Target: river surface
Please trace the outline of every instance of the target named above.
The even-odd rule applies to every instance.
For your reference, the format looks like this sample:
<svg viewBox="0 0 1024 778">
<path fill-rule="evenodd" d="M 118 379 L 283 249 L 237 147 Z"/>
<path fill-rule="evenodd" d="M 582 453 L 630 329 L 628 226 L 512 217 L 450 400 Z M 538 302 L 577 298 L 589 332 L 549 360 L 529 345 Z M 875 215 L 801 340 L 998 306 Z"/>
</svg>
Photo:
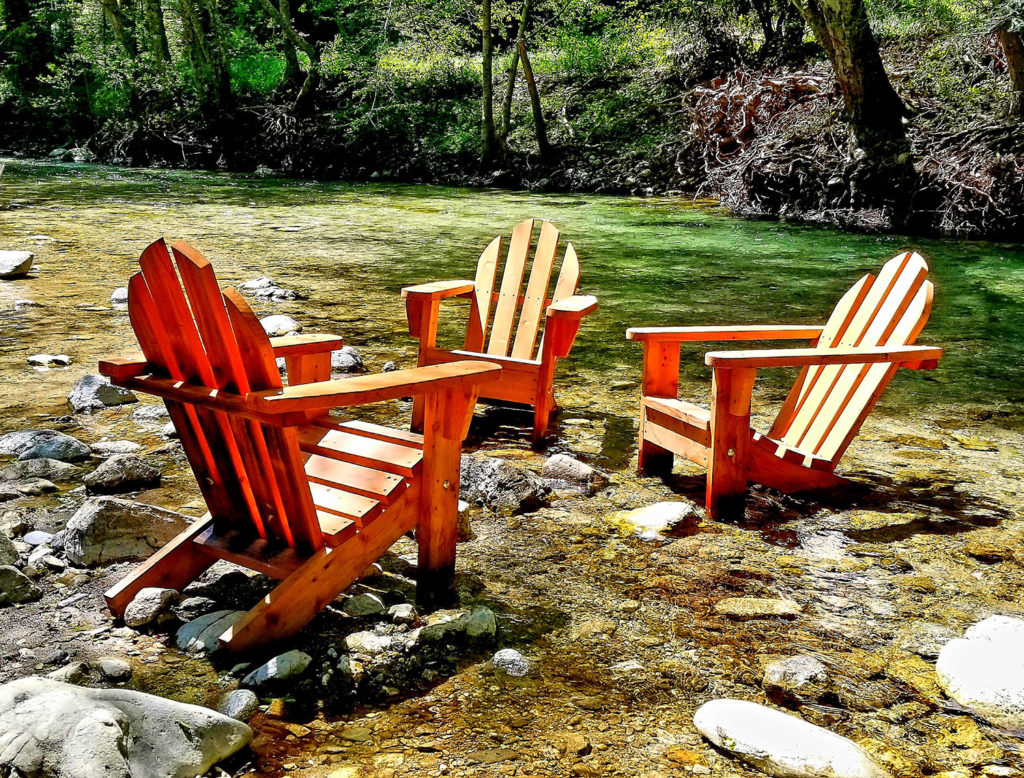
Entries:
<svg viewBox="0 0 1024 778">
<path fill-rule="evenodd" d="M 1024 393 L 1024 245 L 849 234 L 798 225 L 735 219 L 719 208 L 686 199 L 528 193 L 415 185 L 324 183 L 205 172 L 145 170 L 7 160 L 0 186 L 0 215 L 0 248 L 34 250 L 37 266 L 31 278 L 0 284 L 0 363 L 5 389 L 0 401 L 6 419 L 60 407 L 73 376 L 92 371 L 98 357 L 136 348 L 124 312 L 109 305 L 111 291 L 125 284 L 143 247 L 158 237 L 187 240 L 212 259 L 223 284 L 238 283 L 262 274 L 310 296 L 306 302 L 256 305 L 259 313 L 288 312 L 310 331 L 333 331 L 364 352 L 371 370 L 391 359 L 409 365 L 415 346 L 407 334 L 400 287 L 415 282 L 472 276 L 478 253 L 492 236 L 531 216 L 552 220 L 579 251 L 583 275 L 581 290 L 599 297 L 599 311 L 586 321 L 575 350 L 558 375 L 567 411 L 578 415 L 599 406 L 610 412 L 627 412 L 635 392 L 608 392 L 609 382 L 638 379 L 641 348 L 623 338 L 627 326 L 751 322 L 816 323 L 824 320 L 838 296 L 861 275 L 902 250 L 917 249 L 929 259 L 936 288 L 934 312 L 920 342 L 941 344 L 947 352 L 939 372 L 915 374 L 905 370 L 882 401 L 881 412 L 911 413 L 926 403 L 962 403 L 1013 412 Z M 682 395 L 706 398 L 707 376 L 698 347 L 684 349 Z M 39 372 L 27 366 L 26 356 L 40 352 L 69 354 L 76 362 L 70 369 Z M 760 380 L 774 400 L 793 378 L 786 371 L 766 371 Z M 459 311 L 443 320 L 442 331 L 455 338 L 465 319 Z M 14 308 L 20 299 L 36 300 L 41 306 Z"/>
<path fill-rule="evenodd" d="M 390 653 L 373 670 L 389 681 L 379 695 L 336 706 L 346 689 L 314 672 L 255 716 L 252 748 L 227 765 L 230 774 L 325 778 L 600 776 L 755 778 L 760 774 L 704 743 L 692 725 L 696 707 L 713 698 L 766 699 L 765 667 L 779 657 L 811 653 L 828 667 L 828 694 L 785 703 L 801 717 L 858 741 L 893 777 L 1021 775 L 1020 734 L 992 727 L 948 700 L 936 683 L 933 648 L 993 613 L 1024 618 L 1023 440 L 1019 433 L 1024 385 L 1024 245 L 853 235 L 796 225 L 740 220 L 711 205 L 680 199 L 547 194 L 381 184 L 316 183 L 203 172 L 136 170 L 0 159 L 0 248 L 33 250 L 37 266 L 28 278 L 0 282 L 0 430 L 58 426 L 91 443 L 104 435 L 141 442 L 164 480 L 133 498 L 197 515 L 205 510 L 179 448 L 159 434 L 164 422 L 133 422 L 129 406 L 65 419 L 67 391 L 104 356 L 137 350 L 125 312 L 110 303 L 111 292 L 126 283 L 144 246 L 161 236 L 189 241 L 211 258 L 223 285 L 265 276 L 309 296 L 306 301 L 254 304 L 259 314 L 287 313 L 310 331 L 335 332 L 361 351 L 369 369 L 414 364 L 415 342 L 408 337 L 400 288 L 415 282 L 472 276 L 481 247 L 525 217 L 551 219 L 576 246 L 583 266 L 582 290 L 601 300 L 555 380 L 562 411 L 544 454 L 529 449 L 529 417 L 479 412 L 468 445 L 538 472 L 550 452 L 562 451 L 602 467 L 611 484 L 593 495 L 560 492 L 549 506 L 519 517 L 470 509 L 474 538 L 458 546 L 461 605 L 483 604 L 497 613 L 499 644 L 523 651 L 532 669 L 524 679 L 498 673 L 484 655 L 454 657 L 450 676 L 409 680 Z M 898 374 L 839 467 L 861 486 L 855 493 L 797 500 L 753 489 L 744 522 L 687 521 L 659 540 L 642 540 L 623 511 L 665 501 L 702 500 L 703 470 L 682 462 L 668 481 L 635 476 L 637 395 L 642 351 L 623 334 L 632 325 L 823 322 L 839 295 L 865 273 L 907 248 L 929 257 L 936 288 L 934 311 L 921 340 L 947 349 L 938 371 Z M 136 632 L 112 622 L 100 593 L 126 573 L 128 564 L 41 576 L 42 601 L 0 610 L 0 682 L 51 669 L 68 659 L 127 658 L 134 669 L 131 687 L 210 706 L 239 683 L 232 659 L 211 661 L 176 652 L 169 634 Z M 3 519 L 22 517 L 28 528 L 58 531 L 84 500 L 83 489 L 64 486 L 60 492 L 6 502 Z M 293 640 L 324 669 L 344 634 L 370 627 L 332 610 Z M 737 596 L 796 602 L 801 614 L 792 621 L 724 616 L 718 605 Z M 384 559 L 386 573 L 354 587 L 402 598 L 413 595 L 397 554 L 414 554 L 413 542 L 403 537 Z M 754 425 L 767 427 L 793 373 L 762 370 L 754 403 Z M 709 379 L 698 346 L 685 347 L 680 395 L 706 400 Z M 25 360 L 38 352 L 67 353 L 75 362 L 67 369 L 35 370 Z M 399 425 L 410 406 L 400 402 L 370 412 Z M 465 309 L 443 319 L 442 335 L 457 341 Z"/>
</svg>

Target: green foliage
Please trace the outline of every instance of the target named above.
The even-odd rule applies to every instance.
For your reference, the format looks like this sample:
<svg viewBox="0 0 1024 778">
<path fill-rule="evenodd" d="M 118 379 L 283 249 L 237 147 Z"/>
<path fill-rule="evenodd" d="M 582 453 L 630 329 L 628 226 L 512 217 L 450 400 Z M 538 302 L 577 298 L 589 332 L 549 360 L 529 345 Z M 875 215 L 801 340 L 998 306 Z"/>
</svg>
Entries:
<svg viewBox="0 0 1024 778">
<path fill-rule="evenodd" d="M 867 0 L 867 8 L 876 36 L 882 40 L 965 32 L 982 30 L 989 17 L 984 6 L 985 0 Z"/>
<path fill-rule="evenodd" d="M 282 82 L 286 68 L 286 64 L 283 56 L 271 53 L 261 53 L 235 57 L 230 62 L 230 68 L 232 91 L 235 95 L 258 97 L 266 97 L 272 94 Z"/>
<path fill-rule="evenodd" d="M 937 117 L 926 117 L 926 121 L 933 120 L 945 121 L 951 117 L 966 127 L 978 116 L 997 110 L 1003 99 L 1003 87 L 986 66 L 980 41 L 976 38 L 966 37 L 941 38 L 928 47 L 921 57 L 912 78 L 911 84 L 915 93 L 939 100 L 950 109 Z"/>
</svg>

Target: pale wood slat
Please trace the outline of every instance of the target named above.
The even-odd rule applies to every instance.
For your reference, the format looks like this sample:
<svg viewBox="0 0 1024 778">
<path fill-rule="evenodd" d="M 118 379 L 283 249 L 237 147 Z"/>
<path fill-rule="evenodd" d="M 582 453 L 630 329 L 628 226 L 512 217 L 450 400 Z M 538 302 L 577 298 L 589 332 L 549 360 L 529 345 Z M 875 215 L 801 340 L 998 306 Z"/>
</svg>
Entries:
<svg viewBox="0 0 1024 778">
<path fill-rule="evenodd" d="M 314 425 L 330 429 L 337 429 L 372 438 L 389 442 L 395 442 L 408 446 L 422 448 L 424 435 L 406 430 L 401 430 L 360 420 L 348 420 L 340 421 L 328 418 L 322 418 L 314 421 Z"/>
<path fill-rule="evenodd" d="M 303 451 L 404 476 L 411 476 L 422 458 L 422 452 L 413 448 L 373 439 L 337 430 L 330 430 L 306 427 L 296 431 Z"/>
<path fill-rule="evenodd" d="M 471 309 L 464 344 L 466 350 L 478 352 L 483 350 L 492 300 L 492 292 L 496 275 L 497 263 L 500 252 L 502 237 L 498 236 L 491 241 L 480 256 L 476 271 Z"/>
<path fill-rule="evenodd" d="M 376 500 L 340 489 L 312 482 L 310 486 L 313 501 L 318 511 L 354 520 L 358 528 L 382 514 L 384 506 Z"/>
<path fill-rule="evenodd" d="M 642 398 L 642 405 L 656 410 L 666 415 L 697 427 L 708 428 L 710 424 L 710 413 L 707 409 L 681 400 L 652 396 L 646 396 Z"/>
<path fill-rule="evenodd" d="M 529 219 L 517 225 L 513 230 L 503 273 L 499 297 L 491 327 L 491 334 L 486 354 L 504 356 L 508 354 L 510 336 L 517 304 L 520 294 L 524 269 L 532 238 L 533 220 Z"/>
<path fill-rule="evenodd" d="M 379 501 L 384 504 L 390 504 L 401 492 L 405 480 L 401 476 L 319 455 L 310 455 L 305 464 L 305 472 L 310 481 L 341 489 Z"/>
<path fill-rule="evenodd" d="M 534 352 L 540 320 L 544 310 L 544 306 L 558 244 L 559 232 L 549 221 L 543 221 L 536 248 L 515 337 L 510 355 L 514 358 L 529 358 Z"/>
</svg>

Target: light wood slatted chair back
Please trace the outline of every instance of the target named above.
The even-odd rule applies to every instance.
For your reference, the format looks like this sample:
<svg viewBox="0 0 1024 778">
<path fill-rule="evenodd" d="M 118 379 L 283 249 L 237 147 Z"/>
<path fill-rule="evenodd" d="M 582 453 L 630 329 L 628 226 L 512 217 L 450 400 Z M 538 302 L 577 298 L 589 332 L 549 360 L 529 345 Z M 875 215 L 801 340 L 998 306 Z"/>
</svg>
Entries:
<svg viewBox="0 0 1024 778">
<path fill-rule="evenodd" d="M 140 257 L 141 272 L 133 275 L 129 283 L 128 309 L 130 320 L 148 364 L 171 378 L 210 389 L 241 393 L 282 387 L 269 338 L 245 301 L 232 287 L 221 292 L 212 267 L 200 253 L 181 241 L 168 248 L 162 239 L 149 246 Z M 197 405 L 168 401 L 167 406 L 219 534 L 236 532 L 243 538 L 259 538 L 305 551 L 322 549 L 324 540 L 308 486 L 295 429 L 276 427 Z"/>
<path fill-rule="evenodd" d="M 811 366 L 802 371 L 769 436 L 796 450 L 835 462 L 839 460 L 874 404 L 898 368 L 895 363 Z M 817 344 L 817 348 L 900 346 L 913 344 L 927 322 L 932 304 L 933 284 L 927 280 L 928 264 L 918 253 L 908 253 L 893 258 L 884 265 L 877 277 L 867 274 L 842 297 L 828 321 Z"/>
<path fill-rule="evenodd" d="M 548 297 L 558 248 L 559 232 L 549 221 L 543 221 L 532 259 L 532 266 L 526 275 L 534 229 L 534 220 L 530 219 L 520 223 L 513 229 L 504 264 L 499 292 L 494 292 L 502 241 L 499 235 L 486 248 L 478 261 L 470 321 L 464 346 L 465 350 L 494 356 L 528 360 L 539 359 L 542 339 L 540 324 L 548 305 L 574 295 L 580 280 L 579 262 L 573 244 L 567 244 L 553 291 Z M 529 278 L 523 291 L 524 275 Z"/>
</svg>

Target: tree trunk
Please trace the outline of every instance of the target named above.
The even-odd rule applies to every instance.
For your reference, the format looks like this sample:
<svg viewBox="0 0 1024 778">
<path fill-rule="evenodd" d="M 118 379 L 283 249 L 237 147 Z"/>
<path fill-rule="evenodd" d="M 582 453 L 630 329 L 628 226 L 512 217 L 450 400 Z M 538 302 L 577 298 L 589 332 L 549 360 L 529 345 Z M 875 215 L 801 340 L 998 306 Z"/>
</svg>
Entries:
<svg viewBox="0 0 1024 778">
<path fill-rule="evenodd" d="M 104 15 L 115 37 L 122 48 L 130 57 L 135 57 L 137 53 L 135 42 L 129 31 L 129 25 L 117 0 L 102 0 Z"/>
<path fill-rule="evenodd" d="M 502 110 L 502 119 L 500 135 L 500 142 L 503 150 L 507 150 L 507 137 L 510 130 L 511 111 L 519 58 L 519 50 L 517 45 L 513 50 L 511 62 L 508 73 L 508 77 Z M 531 0 L 524 0 L 516 41 L 525 39 L 525 32 L 527 24 Z"/>
<path fill-rule="evenodd" d="M 231 102 L 230 73 L 224 51 L 224 39 L 219 11 L 216 0 L 201 0 L 203 13 L 202 15 L 210 58 L 213 93 L 215 104 L 220 110 L 228 107 Z"/>
<path fill-rule="evenodd" d="M 844 114 L 850 128 L 850 149 L 852 161 L 847 169 L 852 207 L 889 207 L 899 213 L 907 211 L 916 179 L 903 120 L 907 113 L 906 107 L 890 83 L 871 29 L 863 0 L 793 0 L 830 59 L 844 102 Z"/>
<path fill-rule="evenodd" d="M 158 63 L 169 64 L 171 59 L 162 8 L 160 0 L 145 0 L 145 13 L 149 46 L 151 52 Z"/>
<path fill-rule="evenodd" d="M 309 57 L 310 65 L 305 78 L 292 106 L 293 113 L 307 113 L 311 108 L 320 79 L 320 52 L 311 43 L 300 36 L 296 31 L 293 25 L 290 13 L 290 5 L 288 0 L 279 0 L 280 8 L 275 8 L 269 0 L 260 0 L 262 7 L 275 21 L 281 29 L 287 44 L 299 49 Z M 288 15 L 284 13 L 287 9 Z"/>
<path fill-rule="evenodd" d="M 296 52 L 296 46 L 286 31 L 282 30 L 282 40 L 286 65 L 284 79 L 285 84 L 291 86 L 298 85 L 303 82 L 302 72 Z M 290 0 L 279 0 L 279 12 L 284 19 L 291 20 L 291 11 Z"/>
<path fill-rule="evenodd" d="M 523 72 L 529 91 L 540 156 L 543 160 L 550 156 L 550 149 L 546 133 L 546 127 L 543 116 L 539 96 L 531 66 L 529 60 L 524 40 L 520 38 L 517 42 L 517 49 L 523 65 Z"/>
<path fill-rule="evenodd" d="M 1007 113 L 1009 117 L 1024 118 L 1024 42 L 1020 33 L 1013 29 L 1009 20 L 1003 20 L 996 28 L 996 32 L 1005 54 L 1011 85 Z"/>
<path fill-rule="evenodd" d="M 219 35 L 220 25 L 214 0 L 179 0 L 182 17 L 184 34 L 193 68 L 205 103 L 219 111 L 228 107 L 231 101 L 230 76 L 224 59 Z"/>
<path fill-rule="evenodd" d="M 482 134 L 481 167 L 485 167 L 495 160 L 497 147 L 493 114 L 493 78 L 492 69 L 493 47 L 491 28 L 491 0 L 482 0 L 480 21 L 482 32 Z"/>
</svg>

